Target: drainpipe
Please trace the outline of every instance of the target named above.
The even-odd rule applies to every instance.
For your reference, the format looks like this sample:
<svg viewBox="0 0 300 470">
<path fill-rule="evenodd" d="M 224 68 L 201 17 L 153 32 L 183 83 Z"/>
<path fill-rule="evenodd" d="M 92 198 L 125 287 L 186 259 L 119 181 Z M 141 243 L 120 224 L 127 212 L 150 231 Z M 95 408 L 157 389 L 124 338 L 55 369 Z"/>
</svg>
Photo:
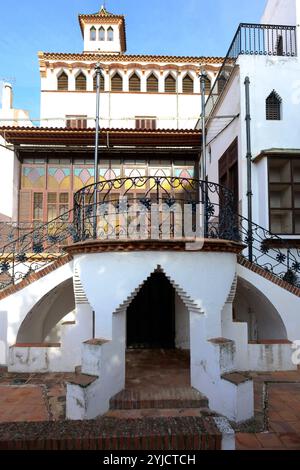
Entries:
<svg viewBox="0 0 300 470">
<path fill-rule="evenodd" d="M 201 170 L 202 190 L 202 196 L 204 204 L 204 237 L 206 237 L 208 232 L 207 204 L 207 199 L 208 195 L 207 194 L 206 176 L 207 171 L 206 166 L 206 131 L 205 108 L 205 89 L 207 74 L 205 70 L 202 70 L 200 75 L 201 93 L 201 118 L 202 140 L 202 151 Z"/>
<path fill-rule="evenodd" d="M 246 119 L 245 117 L 246 125 L 247 154 L 247 191 L 248 213 L 248 258 L 250 262 L 253 262 L 253 239 L 252 224 L 253 220 L 252 209 L 252 199 L 253 195 L 252 188 L 252 163 L 251 140 L 251 125 L 250 102 L 250 80 L 248 76 L 247 76 L 244 83 L 245 87 L 245 93 L 246 115 Z"/>
<path fill-rule="evenodd" d="M 93 211 L 93 238 L 96 239 L 97 237 L 97 193 L 98 173 L 99 153 L 98 155 L 99 145 L 99 126 L 100 118 L 99 114 L 100 112 L 100 83 L 101 69 L 100 64 L 97 64 L 95 68 L 96 74 L 96 110 L 95 143 L 94 169 L 94 197 L 93 206 L 94 204 Z"/>
</svg>

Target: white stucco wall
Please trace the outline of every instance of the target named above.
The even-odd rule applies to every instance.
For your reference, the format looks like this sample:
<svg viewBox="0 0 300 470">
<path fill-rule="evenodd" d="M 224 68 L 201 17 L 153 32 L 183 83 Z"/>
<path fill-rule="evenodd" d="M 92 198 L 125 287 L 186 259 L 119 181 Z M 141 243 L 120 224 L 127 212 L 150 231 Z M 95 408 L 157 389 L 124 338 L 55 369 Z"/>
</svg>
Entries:
<svg viewBox="0 0 300 470">
<path fill-rule="evenodd" d="M 267 24 L 294 25 L 298 24 L 296 17 L 297 6 L 298 0 L 267 0 L 264 12 L 261 18 L 261 24 Z"/>
<path fill-rule="evenodd" d="M 181 349 L 188 350 L 190 347 L 190 317 L 189 312 L 183 302 L 180 298 L 176 292 L 175 297 L 175 344 L 176 348 Z"/>
<path fill-rule="evenodd" d="M 16 198 L 15 190 L 17 182 L 18 174 L 18 162 L 15 156 L 14 151 L 4 147 L 8 146 L 7 145 L 4 139 L 0 135 L 0 185 L 1 189 L 0 206 L 0 220 L 11 220 L 15 221 L 17 220 L 14 216 L 16 215 L 15 204 L 15 196 Z"/>
</svg>

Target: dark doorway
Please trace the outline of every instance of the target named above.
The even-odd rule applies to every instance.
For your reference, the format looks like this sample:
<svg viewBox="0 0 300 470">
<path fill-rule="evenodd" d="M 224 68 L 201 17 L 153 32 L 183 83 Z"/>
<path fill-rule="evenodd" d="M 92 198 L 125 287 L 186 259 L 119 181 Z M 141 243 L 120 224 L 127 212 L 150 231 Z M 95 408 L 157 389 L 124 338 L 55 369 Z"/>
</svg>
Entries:
<svg viewBox="0 0 300 470">
<path fill-rule="evenodd" d="M 134 349 L 154 349 L 158 348 L 171 349 L 175 347 L 175 290 L 164 274 L 159 272 L 152 274 L 143 286 L 127 310 L 127 347 Z"/>
</svg>

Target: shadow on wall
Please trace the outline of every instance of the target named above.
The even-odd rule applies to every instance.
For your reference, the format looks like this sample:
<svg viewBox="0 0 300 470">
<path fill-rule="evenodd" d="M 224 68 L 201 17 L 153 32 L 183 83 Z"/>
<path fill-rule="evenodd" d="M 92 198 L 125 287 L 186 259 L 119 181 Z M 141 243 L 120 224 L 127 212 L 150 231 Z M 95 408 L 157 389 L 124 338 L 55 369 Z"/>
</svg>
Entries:
<svg viewBox="0 0 300 470">
<path fill-rule="evenodd" d="M 69 278 L 57 286 L 43 297 L 30 311 L 20 326 L 17 337 L 17 343 L 39 343 L 43 342 L 53 329 L 64 317 L 75 309 L 75 301 L 73 285 L 73 279 Z"/>
<path fill-rule="evenodd" d="M 233 315 L 235 321 L 243 322 L 247 322 L 248 326 L 248 335 L 249 341 L 270 340 L 284 340 L 288 339 L 286 329 L 281 317 L 269 299 L 257 288 L 244 279 L 238 278 L 236 296 L 233 305 Z"/>
</svg>

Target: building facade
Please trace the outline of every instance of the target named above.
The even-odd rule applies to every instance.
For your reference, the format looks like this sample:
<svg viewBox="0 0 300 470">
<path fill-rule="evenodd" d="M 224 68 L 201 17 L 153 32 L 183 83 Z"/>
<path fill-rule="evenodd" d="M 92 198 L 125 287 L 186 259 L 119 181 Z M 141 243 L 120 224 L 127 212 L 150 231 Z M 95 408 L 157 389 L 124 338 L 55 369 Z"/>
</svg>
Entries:
<svg viewBox="0 0 300 470">
<path fill-rule="evenodd" d="M 39 53 L 41 80 L 41 127 L 2 126 L 0 133 L 13 165 L 11 193 L 14 201 L 4 214 L 13 222 L 3 226 L 12 239 L 2 244 L 0 307 L 1 316 L 0 359 L 12 371 L 71 371 L 80 363 L 82 375 L 68 384 L 67 417 L 71 419 L 93 418 L 108 411 L 111 398 L 125 387 L 127 348 L 168 348 L 187 350 L 190 355 L 190 384 L 208 397 L 210 407 L 234 421 L 244 421 L 253 417 L 253 385 L 249 377 L 235 371 L 293 370 L 298 366 L 292 361 L 293 343 L 299 339 L 300 257 L 298 247 L 300 231 L 300 183 L 297 79 L 299 72 L 297 2 L 289 1 L 285 25 L 278 24 L 278 13 L 284 3 L 269 0 L 260 25 L 241 24 L 225 58 L 127 55 L 125 21 L 123 16 L 111 14 L 102 7 L 97 14 L 78 16 L 85 48 L 81 54 Z M 96 89 L 95 66 L 101 67 L 100 88 L 100 142 L 96 184 L 94 166 Z M 205 141 L 200 124 L 201 97 L 199 73 L 205 71 L 206 118 Z M 206 168 L 206 178 L 200 181 L 200 169 Z M 6 167 L 2 169 L 0 181 L 7 179 Z M 85 386 L 88 375 L 94 379 Z"/>
</svg>

